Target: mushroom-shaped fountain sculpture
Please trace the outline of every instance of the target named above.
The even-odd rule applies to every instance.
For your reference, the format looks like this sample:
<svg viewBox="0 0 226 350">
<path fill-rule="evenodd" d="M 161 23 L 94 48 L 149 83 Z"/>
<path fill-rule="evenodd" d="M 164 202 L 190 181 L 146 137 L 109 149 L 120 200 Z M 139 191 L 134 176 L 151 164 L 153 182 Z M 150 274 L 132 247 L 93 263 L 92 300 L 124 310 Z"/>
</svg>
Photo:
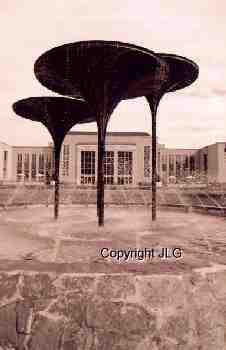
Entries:
<svg viewBox="0 0 226 350">
<path fill-rule="evenodd" d="M 57 220 L 59 212 L 59 178 L 60 156 L 61 148 L 64 138 L 67 133 L 75 124 L 93 122 L 96 120 L 91 116 L 90 110 L 87 103 L 81 100 L 77 100 L 63 97 L 32 97 L 24 99 L 18 101 L 13 104 L 13 111 L 20 116 L 35 121 L 40 122 L 45 125 L 52 137 L 54 144 L 54 157 L 55 169 L 54 176 L 55 184 L 54 207 L 54 216 Z"/>
<path fill-rule="evenodd" d="M 155 81 L 164 81 L 167 77 L 167 65 L 164 60 L 159 57 L 152 52 L 136 46 L 125 43 L 110 41 L 86 41 L 68 44 L 51 49 L 39 57 L 35 63 L 34 70 L 37 78 L 44 86 L 60 94 L 83 99 L 88 103 L 97 122 L 98 134 L 98 170 L 97 193 L 97 207 L 99 224 L 101 227 L 104 223 L 104 166 L 105 140 L 107 125 L 111 115 L 114 109 L 127 93 L 129 89 L 135 93 L 135 97 L 147 95 L 155 90 Z M 141 80 L 142 84 L 138 84 Z"/>
<path fill-rule="evenodd" d="M 148 92 L 148 86 L 146 90 L 147 91 L 146 98 L 149 104 L 152 116 L 152 220 L 156 220 L 156 192 L 157 172 L 156 155 L 157 151 L 156 128 L 156 119 L 157 109 L 160 101 L 164 94 L 168 92 L 172 92 L 186 87 L 190 85 L 197 79 L 199 72 L 199 68 L 197 64 L 191 60 L 184 57 L 172 54 L 166 54 L 162 53 L 157 55 L 164 60 L 168 67 L 167 71 L 167 76 L 164 74 L 160 74 L 156 77 L 155 88 L 152 87 Z M 127 95 L 125 96 L 126 100 L 137 96 L 138 87 L 134 90 L 134 86 L 130 86 Z M 142 82 L 138 80 L 138 85 L 142 87 Z M 144 85 L 146 85 L 146 81 L 144 81 Z"/>
</svg>

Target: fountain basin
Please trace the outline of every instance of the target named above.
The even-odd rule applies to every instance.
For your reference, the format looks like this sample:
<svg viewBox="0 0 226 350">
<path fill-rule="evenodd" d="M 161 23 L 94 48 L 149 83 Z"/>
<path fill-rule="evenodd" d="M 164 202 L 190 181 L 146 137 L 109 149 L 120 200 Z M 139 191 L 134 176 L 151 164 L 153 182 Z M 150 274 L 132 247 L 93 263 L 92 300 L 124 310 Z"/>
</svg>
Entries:
<svg viewBox="0 0 226 350">
<path fill-rule="evenodd" d="M 59 222 L 52 220 L 52 207 L 11 208 L 0 212 L 0 230 L 1 234 L 0 255 L 0 346 L 11 348 L 27 343 L 29 349 L 109 349 L 132 349 L 136 350 L 157 349 L 225 349 L 226 297 L 226 222 L 224 218 L 188 213 L 169 211 L 160 211 L 158 220 L 154 225 L 151 221 L 151 208 L 134 207 L 130 208 L 114 207 L 107 207 L 105 228 L 99 228 L 96 223 L 96 211 L 94 206 L 66 206 L 61 208 Z M 125 256 L 117 259 L 118 255 L 111 256 L 110 251 L 137 252 L 153 248 L 156 255 L 142 259 L 134 253 L 125 261 Z M 171 254 L 174 248 L 181 248 L 181 256 Z M 167 249 L 167 257 L 161 257 L 162 247 Z"/>
</svg>

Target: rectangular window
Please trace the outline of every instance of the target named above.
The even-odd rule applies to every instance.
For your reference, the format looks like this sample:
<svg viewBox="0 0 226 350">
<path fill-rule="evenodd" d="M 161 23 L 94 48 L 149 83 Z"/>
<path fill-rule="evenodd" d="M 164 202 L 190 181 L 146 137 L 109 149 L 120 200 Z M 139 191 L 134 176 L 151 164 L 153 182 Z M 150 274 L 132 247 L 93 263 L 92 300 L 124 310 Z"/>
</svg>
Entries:
<svg viewBox="0 0 226 350">
<path fill-rule="evenodd" d="M 150 158 L 150 146 L 144 146 L 144 177 L 146 178 L 150 178 L 151 173 Z"/>
<path fill-rule="evenodd" d="M 69 176 L 69 145 L 63 145 L 63 152 L 62 169 L 62 175 L 65 176 Z"/>
<path fill-rule="evenodd" d="M 31 176 L 32 180 L 36 180 L 36 154 L 32 154 L 32 158 L 31 169 Z"/>
<path fill-rule="evenodd" d="M 113 185 L 114 183 L 114 152 L 112 151 L 107 151 L 105 152 L 104 161 L 104 178 L 105 184 Z"/>
<path fill-rule="evenodd" d="M 181 174 L 182 164 L 181 160 L 181 156 L 180 155 L 176 155 L 176 177 L 179 178 Z"/>
<path fill-rule="evenodd" d="M 81 151 L 81 184 L 95 184 L 95 151 Z"/>
<path fill-rule="evenodd" d="M 24 179 L 27 181 L 29 178 L 29 153 L 25 153 L 24 160 Z"/>
<path fill-rule="evenodd" d="M 165 172 L 167 171 L 167 164 L 163 163 L 162 166 L 162 171 Z"/>
<path fill-rule="evenodd" d="M 174 155 L 169 155 L 169 176 L 174 176 Z"/>
<path fill-rule="evenodd" d="M 39 174 L 44 175 L 44 154 L 40 153 L 42 154 L 39 154 Z"/>
<path fill-rule="evenodd" d="M 188 169 L 189 165 L 189 158 L 187 155 L 185 158 L 185 169 Z"/>
<path fill-rule="evenodd" d="M 166 172 L 167 170 L 167 155 L 163 154 L 162 157 L 162 172 Z"/>
<path fill-rule="evenodd" d="M 5 150 L 3 153 L 3 178 L 5 179 L 7 176 L 7 167 L 8 163 L 7 165 L 8 161 L 8 151 Z"/>
<path fill-rule="evenodd" d="M 123 185 L 132 184 L 133 182 L 133 153 L 131 152 L 123 151 L 119 151 L 118 154 L 118 183 L 119 185 Z"/>
<path fill-rule="evenodd" d="M 208 158 L 207 154 L 204 154 L 204 171 L 207 172 L 208 168 Z"/>
<path fill-rule="evenodd" d="M 52 155 L 51 153 L 47 153 L 46 158 L 46 179 L 47 183 L 49 183 L 51 179 L 52 169 L 52 164 L 53 162 Z"/>
<path fill-rule="evenodd" d="M 157 178 L 159 179 L 160 170 L 161 166 L 161 155 L 159 151 L 157 153 L 157 171 L 158 175 L 157 173 Z"/>
<path fill-rule="evenodd" d="M 39 154 L 38 170 L 38 179 L 40 182 L 44 180 L 44 172 L 45 168 L 44 159 L 44 154 L 42 153 Z"/>
<path fill-rule="evenodd" d="M 194 156 L 190 156 L 190 171 L 193 173 L 195 170 L 195 160 Z"/>
<path fill-rule="evenodd" d="M 17 181 L 20 181 L 21 180 L 23 176 L 22 171 L 22 153 L 18 153 L 17 156 Z"/>
<path fill-rule="evenodd" d="M 182 162 L 183 176 L 185 176 L 186 164 L 186 156 L 182 156 Z"/>
</svg>

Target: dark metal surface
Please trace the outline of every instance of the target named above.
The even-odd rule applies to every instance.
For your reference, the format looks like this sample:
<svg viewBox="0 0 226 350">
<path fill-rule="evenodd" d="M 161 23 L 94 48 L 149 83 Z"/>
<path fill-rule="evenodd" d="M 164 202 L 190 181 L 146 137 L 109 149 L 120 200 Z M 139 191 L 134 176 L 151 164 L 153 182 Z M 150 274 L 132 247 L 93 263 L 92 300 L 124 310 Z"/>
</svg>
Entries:
<svg viewBox="0 0 226 350">
<path fill-rule="evenodd" d="M 157 54 L 147 49 L 135 45 L 112 41 L 83 41 L 75 43 L 67 44 L 52 49 L 41 55 L 35 63 L 34 69 L 37 79 L 46 87 L 61 94 L 84 99 L 88 102 L 97 121 L 98 133 L 98 169 L 97 192 L 97 211 L 99 219 L 99 225 L 103 225 L 104 221 L 104 163 L 105 139 L 108 121 L 114 109 L 121 100 L 142 96 L 146 96 L 152 113 L 152 219 L 156 220 L 156 182 L 157 178 L 156 159 L 156 115 L 159 102 L 164 93 L 184 88 L 197 79 L 198 75 L 198 66 L 192 61 L 180 56 L 169 54 Z"/>
<path fill-rule="evenodd" d="M 91 114 L 87 103 L 83 101 L 61 97 L 32 97 L 20 100 L 13 104 L 13 111 L 20 116 L 44 124 L 52 136 L 54 144 L 54 153 L 55 173 L 54 175 L 55 185 L 54 216 L 57 220 L 59 212 L 59 179 L 60 157 L 61 148 L 64 138 L 67 133 L 75 124 L 91 122 L 95 121 L 95 118 Z"/>
<path fill-rule="evenodd" d="M 157 54 L 166 62 L 168 69 L 167 77 L 165 77 L 161 82 L 161 75 L 159 75 L 159 84 L 156 88 L 154 93 L 146 95 L 146 97 L 150 107 L 152 116 L 152 220 L 156 220 L 156 204 L 157 190 L 156 186 L 157 176 L 157 153 L 156 122 L 156 116 L 159 103 L 164 94 L 168 92 L 172 92 L 186 87 L 193 83 L 198 77 L 199 72 L 199 68 L 197 64 L 190 60 L 184 57 L 176 55 L 170 54 Z"/>
<path fill-rule="evenodd" d="M 132 98 L 140 96 L 144 96 L 150 93 L 154 93 L 160 82 L 167 78 L 167 66 L 164 60 L 154 54 L 153 52 L 131 44 L 111 41 L 85 41 L 64 45 L 51 49 L 38 58 L 34 67 L 35 74 L 38 80 L 46 87 L 56 92 L 73 97 L 77 97 L 82 98 L 88 102 L 97 120 L 98 136 L 98 168 L 97 191 L 97 209 L 99 224 L 101 227 L 104 223 L 104 163 L 105 139 L 108 121 L 114 109 L 121 100 L 127 97 Z"/>
<path fill-rule="evenodd" d="M 167 92 L 172 92 L 177 90 L 182 89 L 192 84 L 198 78 L 199 72 L 199 66 L 193 61 L 185 57 L 173 54 L 159 53 L 161 54 L 158 54 L 161 58 L 165 60 L 169 68 L 169 76 L 164 87 L 164 93 Z"/>
<path fill-rule="evenodd" d="M 63 45 L 52 49 L 40 56 L 35 63 L 34 67 L 34 71 L 37 78 L 43 85 L 50 89 L 63 95 L 80 98 L 87 100 L 91 99 L 95 104 L 92 108 L 100 106 L 100 112 L 103 113 L 103 106 L 105 106 L 105 113 L 109 113 L 117 100 L 121 100 L 123 96 L 128 95 L 128 89 L 133 92 L 133 96 L 130 92 L 129 98 L 144 96 L 153 89 L 153 80 L 156 76 L 157 70 L 164 64 L 160 57 L 157 57 L 154 52 L 134 45 L 113 41 L 83 41 Z M 137 84 L 139 80 L 143 84 Z"/>
<path fill-rule="evenodd" d="M 150 82 L 150 88 L 148 85 L 149 83 L 147 78 L 137 82 L 137 86 L 129 86 L 128 92 L 124 97 L 126 100 L 137 96 L 137 92 L 142 90 L 147 92 L 144 94 L 148 101 L 151 110 L 152 118 L 152 220 L 156 220 L 156 199 L 157 195 L 156 191 L 157 171 L 157 167 L 156 154 L 157 150 L 156 125 L 157 120 L 156 119 L 157 109 L 161 99 L 166 92 L 172 92 L 186 87 L 193 83 L 197 79 L 199 72 L 199 68 L 197 64 L 191 60 L 184 57 L 173 54 L 158 53 L 157 56 L 165 61 L 166 66 L 162 65 L 162 69 L 160 69 L 158 74 L 152 82 Z"/>
</svg>

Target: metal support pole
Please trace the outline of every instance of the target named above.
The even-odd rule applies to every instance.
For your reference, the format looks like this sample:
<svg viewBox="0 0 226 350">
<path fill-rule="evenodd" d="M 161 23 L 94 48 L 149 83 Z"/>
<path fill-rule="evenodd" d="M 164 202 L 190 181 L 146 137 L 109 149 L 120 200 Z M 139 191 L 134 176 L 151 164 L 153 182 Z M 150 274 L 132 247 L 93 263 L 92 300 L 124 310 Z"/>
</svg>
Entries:
<svg viewBox="0 0 226 350">
<path fill-rule="evenodd" d="M 97 207 L 98 225 L 103 227 L 104 223 L 104 163 L 105 143 L 106 127 L 100 123 L 98 123 L 98 168 L 97 189 Z"/>
<path fill-rule="evenodd" d="M 59 213 L 59 177 L 60 163 L 60 159 L 61 143 L 60 145 L 55 143 L 54 154 L 55 167 L 54 178 L 55 183 L 54 202 L 54 219 L 58 219 Z"/>
<path fill-rule="evenodd" d="M 157 197 L 157 188 L 156 184 L 157 180 L 157 145 L 156 124 L 156 117 L 159 100 L 152 97 L 147 97 L 147 98 L 150 108 L 152 116 L 152 221 L 155 221 L 157 217 L 156 207 Z"/>
<path fill-rule="evenodd" d="M 152 112 L 152 220 L 155 221 L 156 219 L 156 192 L 157 188 L 156 187 L 157 173 L 156 164 L 157 166 L 156 157 L 157 149 L 156 130 L 156 113 L 154 112 Z"/>
</svg>

